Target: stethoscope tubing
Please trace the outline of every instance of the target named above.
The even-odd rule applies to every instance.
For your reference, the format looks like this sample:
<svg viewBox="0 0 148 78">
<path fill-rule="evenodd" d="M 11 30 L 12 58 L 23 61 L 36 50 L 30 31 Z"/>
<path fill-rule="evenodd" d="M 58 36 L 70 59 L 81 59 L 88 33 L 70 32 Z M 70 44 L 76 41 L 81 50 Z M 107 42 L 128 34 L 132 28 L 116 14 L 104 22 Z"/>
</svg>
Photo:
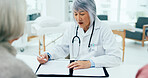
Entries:
<svg viewBox="0 0 148 78">
<path fill-rule="evenodd" d="M 76 30 L 76 34 L 72 39 L 72 58 L 74 58 L 74 55 L 73 46 L 75 38 L 77 38 L 79 42 L 79 48 L 76 58 L 75 56 L 75 60 L 79 55 L 80 47 L 81 41 L 79 36 L 78 38 L 78 33 L 79 25 L 78 25 Z M 90 45 L 93 34 L 94 30 L 95 22 L 94 20 L 93 25 L 92 31 L 89 41 L 88 48 L 90 48 Z"/>
</svg>

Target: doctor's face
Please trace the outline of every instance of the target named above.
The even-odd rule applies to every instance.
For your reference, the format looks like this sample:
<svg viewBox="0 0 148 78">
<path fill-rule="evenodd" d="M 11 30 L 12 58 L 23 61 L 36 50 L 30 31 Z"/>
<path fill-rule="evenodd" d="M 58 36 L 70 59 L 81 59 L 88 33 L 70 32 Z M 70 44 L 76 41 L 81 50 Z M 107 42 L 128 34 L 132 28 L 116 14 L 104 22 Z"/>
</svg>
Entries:
<svg viewBox="0 0 148 78">
<path fill-rule="evenodd" d="M 90 23 L 90 19 L 89 14 L 87 11 L 83 10 L 77 10 L 79 11 L 74 11 L 74 17 L 77 22 L 81 28 L 86 29 L 84 28 L 89 28 Z"/>
</svg>

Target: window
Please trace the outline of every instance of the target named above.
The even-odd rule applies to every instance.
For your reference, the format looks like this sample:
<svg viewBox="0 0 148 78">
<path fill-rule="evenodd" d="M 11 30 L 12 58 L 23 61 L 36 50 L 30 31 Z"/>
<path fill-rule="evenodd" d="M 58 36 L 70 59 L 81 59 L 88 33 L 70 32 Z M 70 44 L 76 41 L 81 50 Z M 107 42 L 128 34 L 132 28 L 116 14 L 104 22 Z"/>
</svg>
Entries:
<svg viewBox="0 0 148 78">
<path fill-rule="evenodd" d="M 108 15 L 109 19 L 108 17 L 109 21 L 116 21 L 128 23 L 131 22 L 136 22 L 138 17 L 143 17 L 141 16 L 145 17 L 148 16 L 148 0 L 95 0 L 97 9 L 97 15 L 104 14 L 104 15 Z"/>
<path fill-rule="evenodd" d="M 148 14 L 148 0 L 122 0 L 121 3 L 120 21 L 125 22 L 136 22 L 138 17 L 146 17 Z"/>
<path fill-rule="evenodd" d="M 46 6 L 46 0 L 26 0 L 27 4 L 27 14 L 37 13 L 38 12 L 42 12 L 43 11 L 45 6 Z"/>
<path fill-rule="evenodd" d="M 118 13 L 117 15 L 118 11 L 117 13 L 118 7 L 118 0 L 95 0 L 96 4 L 97 11 L 97 15 L 108 15 L 108 19 L 111 21 L 117 21 L 117 17 Z"/>
<path fill-rule="evenodd" d="M 26 0 L 27 4 L 27 10 L 33 10 L 37 9 L 37 0 Z"/>
</svg>

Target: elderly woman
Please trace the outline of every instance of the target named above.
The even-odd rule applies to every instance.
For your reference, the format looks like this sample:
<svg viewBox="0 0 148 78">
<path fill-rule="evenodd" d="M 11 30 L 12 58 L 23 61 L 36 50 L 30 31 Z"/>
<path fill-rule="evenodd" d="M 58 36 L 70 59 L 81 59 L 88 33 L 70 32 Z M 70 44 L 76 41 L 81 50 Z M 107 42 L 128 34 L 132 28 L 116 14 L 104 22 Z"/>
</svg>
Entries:
<svg viewBox="0 0 148 78">
<path fill-rule="evenodd" d="M 63 37 L 63 40 L 61 44 L 56 46 L 55 47 L 50 49 L 49 52 L 42 55 L 40 56 L 43 58 L 37 57 L 37 58 L 40 63 L 46 63 L 47 61 L 48 60 L 53 59 L 57 59 L 65 57 L 69 54 L 71 59 L 75 59 L 79 61 L 72 62 L 72 63 L 68 65 L 68 68 L 74 68 L 74 70 L 87 68 L 94 67 L 111 67 L 119 65 L 121 61 L 120 55 L 121 53 L 115 39 L 111 29 L 104 23 L 99 20 L 96 15 L 96 6 L 94 0 L 74 0 L 73 7 L 73 15 L 75 23 L 75 25 L 70 26 L 68 30 L 65 33 Z"/>
<path fill-rule="evenodd" d="M 25 63 L 17 59 L 16 58 L 16 50 L 11 45 L 11 43 L 15 40 L 17 40 L 22 34 L 23 36 L 24 29 L 26 18 L 26 5 L 25 0 L 0 0 L 0 78 L 36 78 L 35 74 L 32 71 Z"/>
</svg>

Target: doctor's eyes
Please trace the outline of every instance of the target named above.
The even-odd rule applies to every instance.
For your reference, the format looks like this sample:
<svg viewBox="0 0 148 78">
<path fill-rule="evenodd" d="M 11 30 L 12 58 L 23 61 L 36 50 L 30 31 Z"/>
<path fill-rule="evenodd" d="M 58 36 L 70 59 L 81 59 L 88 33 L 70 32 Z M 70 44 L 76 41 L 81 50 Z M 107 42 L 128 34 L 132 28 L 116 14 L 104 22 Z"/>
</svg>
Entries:
<svg viewBox="0 0 148 78">
<path fill-rule="evenodd" d="M 80 14 L 78 15 L 84 16 L 86 14 Z M 74 14 L 76 16 L 79 14 Z"/>
<path fill-rule="evenodd" d="M 81 14 L 79 15 L 84 16 L 86 14 Z"/>
<path fill-rule="evenodd" d="M 76 16 L 79 14 L 74 14 Z"/>
</svg>

